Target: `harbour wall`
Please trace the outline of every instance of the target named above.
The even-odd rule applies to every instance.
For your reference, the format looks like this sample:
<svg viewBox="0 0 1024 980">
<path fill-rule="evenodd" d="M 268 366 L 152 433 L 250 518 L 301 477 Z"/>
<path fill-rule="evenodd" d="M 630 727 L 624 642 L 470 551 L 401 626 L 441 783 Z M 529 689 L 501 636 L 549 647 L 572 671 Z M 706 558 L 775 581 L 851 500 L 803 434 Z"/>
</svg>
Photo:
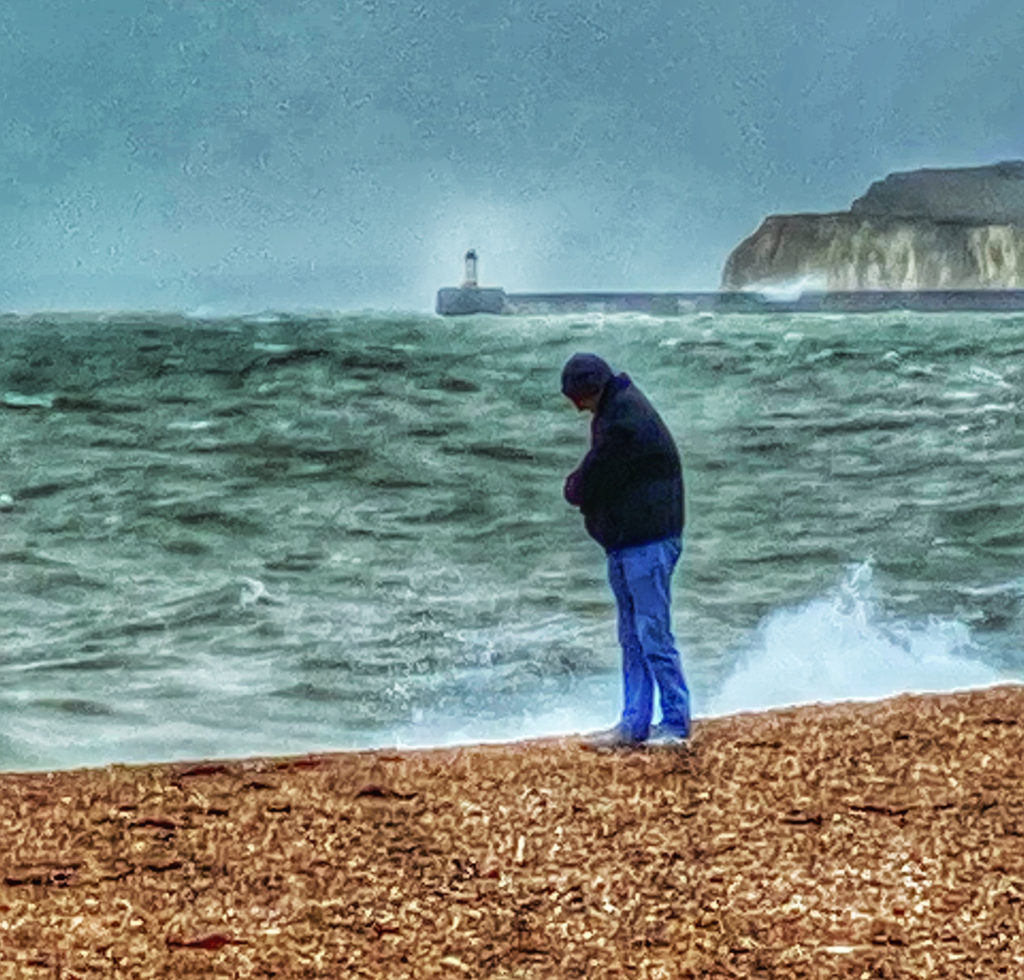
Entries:
<svg viewBox="0 0 1024 980">
<path fill-rule="evenodd" d="M 529 315 L 575 313 L 643 313 L 659 316 L 706 312 L 729 313 L 869 313 L 898 310 L 934 313 L 949 312 L 1024 312 L 1024 289 L 1000 290 L 986 289 L 964 290 L 865 290 L 805 292 L 795 296 L 748 291 L 632 292 L 507 293 L 500 288 L 452 288 L 439 289 L 435 310 L 442 317 L 486 313 L 501 315 Z"/>
</svg>

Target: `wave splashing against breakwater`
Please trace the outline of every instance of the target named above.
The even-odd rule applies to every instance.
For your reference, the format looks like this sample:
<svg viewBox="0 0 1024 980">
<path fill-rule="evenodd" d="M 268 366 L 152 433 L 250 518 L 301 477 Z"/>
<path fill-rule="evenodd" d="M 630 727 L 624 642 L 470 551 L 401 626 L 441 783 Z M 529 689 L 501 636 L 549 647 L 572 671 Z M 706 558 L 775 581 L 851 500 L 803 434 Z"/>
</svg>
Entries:
<svg viewBox="0 0 1024 980">
<path fill-rule="evenodd" d="M 0 569 L 0 767 L 15 768 L 519 737 L 607 725 L 618 708 L 618 654 L 602 556 L 561 497 L 561 481 L 586 449 L 587 423 L 558 393 L 560 366 L 575 349 L 595 350 L 635 377 L 665 416 L 684 450 L 689 516 L 685 555 L 676 582 L 676 627 L 698 714 L 796 701 L 875 696 L 898 689 L 967 685 L 1021 675 L 1024 615 L 1021 433 L 1024 318 L 1008 316 L 582 316 L 440 319 L 366 314 L 322 317 L 268 316 L 211 321 L 155 316 L 3 318 L 0 322 Z M 859 564 L 872 555 L 870 589 L 864 570 L 836 591 L 845 567 Z"/>
</svg>

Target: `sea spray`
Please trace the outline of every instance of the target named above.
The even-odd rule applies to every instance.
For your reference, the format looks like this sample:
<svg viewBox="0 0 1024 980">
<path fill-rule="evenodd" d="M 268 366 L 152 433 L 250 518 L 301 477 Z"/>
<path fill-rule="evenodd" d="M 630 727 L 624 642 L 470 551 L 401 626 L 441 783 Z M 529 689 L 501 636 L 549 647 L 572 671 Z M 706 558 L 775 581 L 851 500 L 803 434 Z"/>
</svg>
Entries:
<svg viewBox="0 0 1024 980">
<path fill-rule="evenodd" d="M 880 604 L 871 560 L 848 567 L 836 589 L 804 604 L 772 611 L 731 655 L 737 666 L 718 691 L 692 684 L 694 715 L 699 718 L 806 703 L 875 699 L 906 692 L 939 692 L 986 686 L 999 682 L 1004 675 L 978 658 L 983 654 L 967 626 L 956 619 L 929 617 L 919 623 L 886 614 Z M 396 745 L 415 746 L 513 740 L 592 731 L 616 723 L 621 706 L 621 686 L 617 671 L 594 676 L 570 679 L 560 685 L 549 683 L 543 695 L 535 691 L 503 697 L 500 706 L 487 697 L 488 682 L 480 683 L 480 693 L 489 703 L 474 716 L 456 716 L 421 711 L 414 723 L 394 733 Z M 608 659 L 617 659 L 617 653 L 609 645 Z"/>
<path fill-rule="evenodd" d="M 766 617 L 737 658 L 737 665 L 720 690 L 711 694 L 705 706 L 707 714 L 716 715 L 805 703 L 880 698 L 899 693 L 945 691 L 989 685 L 1001 680 L 999 672 L 979 659 L 981 653 L 966 624 L 954 619 L 931 616 L 920 622 L 888 616 L 878 601 L 871 560 L 850 567 L 839 587 L 832 593 L 799 606 L 777 610 Z"/>
</svg>

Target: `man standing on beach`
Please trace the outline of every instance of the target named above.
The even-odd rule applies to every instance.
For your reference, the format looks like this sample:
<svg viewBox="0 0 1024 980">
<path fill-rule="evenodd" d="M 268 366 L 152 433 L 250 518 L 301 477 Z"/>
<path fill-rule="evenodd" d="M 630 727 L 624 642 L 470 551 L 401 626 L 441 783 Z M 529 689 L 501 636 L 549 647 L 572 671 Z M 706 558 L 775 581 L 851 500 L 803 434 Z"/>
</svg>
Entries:
<svg viewBox="0 0 1024 980">
<path fill-rule="evenodd" d="M 614 374 L 607 362 L 595 354 L 577 353 L 563 366 L 561 391 L 582 411 L 592 412 L 591 447 L 579 467 L 565 479 L 565 500 L 582 511 L 587 532 L 606 550 L 609 581 L 616 601 L 618 636 L 622 649 L 624 706 L 620 722 L 613 728 L 588 739 L 594 749 L 633 746 L 649 741 L 664 743 L 683 741 L 690 731 L 689 697 L 671 627 L 671 577 L 681 553 L 684 522 L 684 491 L 679 453 L 670 433 L 653 406 L 626 374 Z M 663 721 L 652 728 L 654 684 L 658 686 Z"/>
</svg>

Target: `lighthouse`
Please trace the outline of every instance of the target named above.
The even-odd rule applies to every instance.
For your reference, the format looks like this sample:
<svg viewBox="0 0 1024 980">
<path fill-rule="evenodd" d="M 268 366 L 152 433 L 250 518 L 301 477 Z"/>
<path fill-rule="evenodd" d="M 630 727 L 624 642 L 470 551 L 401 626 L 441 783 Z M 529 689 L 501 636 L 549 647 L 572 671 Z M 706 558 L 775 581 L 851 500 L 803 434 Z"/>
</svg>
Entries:
<svg viewBox="0 0 1024 980">
<path fill-rule="evenodd" d="M 464 279 L 459 287 L 443 287 L 438 290 L 435 309 L 438 314 L 445 316 L 485 313 L 499 314 L 506 311 L 506 295 L 503 289 L 499 287 L 480 288 L 478 284 L 477 271 L 477 254 L 475 249 L 469 249 L 464 256 Z"/>
<path fill-rule="evenodd" d="M 465 273 L 461 288 L 477 288 L 478 284 L 477 275 L 477 255 L 475 249 L 471 249 L 466 252 L 464 257 L 465 269 Z"/>
</svg>

